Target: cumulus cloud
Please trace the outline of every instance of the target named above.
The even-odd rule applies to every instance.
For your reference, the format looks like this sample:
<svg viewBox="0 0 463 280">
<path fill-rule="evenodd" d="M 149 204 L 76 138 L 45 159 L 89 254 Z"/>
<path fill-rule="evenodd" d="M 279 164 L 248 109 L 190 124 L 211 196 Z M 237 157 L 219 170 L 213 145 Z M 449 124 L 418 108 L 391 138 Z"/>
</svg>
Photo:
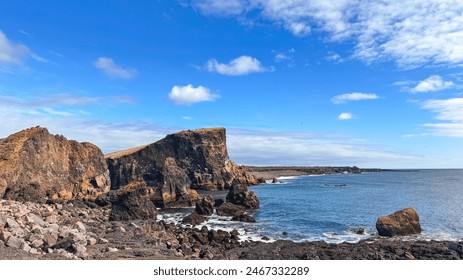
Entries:
<svg viewBox="0 0 463 280">
<path fill-rule="evenodd" d="M 377 94 L 371 93 L 352 92 L 354 93 L 350 93 L 334 96 L 331 100 L 332 103 L 337 104 L 345 103 L 351 101 L 370 100 L 372 100 L 380 98 Z"/>
<path fill-rule="evenodd" d="M 463 33 L 461 29 L 463 22 L 463 1 L 455 0 L 431 0 L 427 1 L 413 0 L 400 1 L 392 0 L 377 1 L 373 0 L 341 0 L 337 1 L 315 0 L 311 1 L 299 0 L 272 1 L 262 0 L 237 0 L 229 1 L 207 0 L 197 0 L 190 2 L 197 10 L 206 15 L 246 17 L 250 20 L 259 20 L 270 21 L 278 24 L 296 36 L 307 36 L 315 31 L 327 34 L 332 41 L 353 41 L 355 45 L 352 55 L 368 63 L 385 60 L 395 60 L 400 67 L 411 68 L 427 64 L 440 64 L 461 65 L 463 61 Z"/>
<path fill-rule="evenodd" d="M 348 112 L 344 112 L 340 114 L 339 114 L 337 118 L 339 119 L 337 120 L 349 120 L 353 119 L 353 114 Z"/>
<path fill-rule="evenodd" d="M 16 44 L 10 41 L 2 31 L 0 31 L 0 64 L 19 64 L 28 56 L 32 54 L 28 47 L 22 44 Z"/>
<path fill-rule="evenodd" d="M 463 98 L 449 98 L 451 99 L 434 100 L 434 99 L 425 101 L 421 107 L 434 113 L 437 122 L 433 123 L 428 123 L 422 125 L 429 128 L 431 128 L 435 135 L 444 136 L 459 137 L 463 137 Z"/>
<path fill-rule="evenodd" d="M 433 75 L 424 80 L 419 82 L 411 91 L 414 92 L 430 92 L 443 90 L 451 87 L 454 86 L 454 83 L 450 81 L 444 81 L 441 76 L 437 75 Z"/>
<path fill-rule="evenodd" d="M 260 64 L 262 63 L 255 58 L 248 56 L 241 56 L 236 58 L 225 64 L 224 63 L 220 63 L 215 59 L 210 59 L 207 63 L 206 68 L 207 66 L 208 71 L 213 72 L 220 73 L 218 74 L 233 76 L 244 75 L 252 73 L 264 72 L 268 70 Z"/>
<path fill-rule="evenodd" d="M 99 57 L 95 62 L 94 60 L 94 66 L 98 69 L 102 70 L 108 77 L 113 78 L 130 79 L 135 77 L 137 73 L 138 72 L 134 69 L 130 68 L 125 68 L 116 64 L 112 58 L 103 57 Z"/>
<path fill-rule="evenodd" d="M 212 93 L 207 87 L 202 86 L 195 87 L 189 84 L 185 86 L 174 86 L 168 95 L 169 99 L 178 105 L 190 105 L 196 103 L 209 101 L 213 101 L 219 97 L 219 95 Z"/>
</svg>

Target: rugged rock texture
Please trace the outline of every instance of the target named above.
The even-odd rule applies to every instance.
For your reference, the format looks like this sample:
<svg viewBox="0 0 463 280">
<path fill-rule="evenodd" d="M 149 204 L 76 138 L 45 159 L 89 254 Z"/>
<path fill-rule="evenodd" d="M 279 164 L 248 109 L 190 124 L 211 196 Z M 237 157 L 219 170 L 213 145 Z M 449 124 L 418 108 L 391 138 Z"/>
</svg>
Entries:
<svg viewBox="0 0 463 280">
<path fill-rule="evenodd" d="M 196 202 L 195 211 L 197 214 L 204 215 L 212 215 L 214 211 L 214 207 L 215 203 L 214 199 L 210 196 L 205 196 L 207 197 L 204 197 L 200 200 Z"/>
<path fill-rule="evenodd" d="M 141 186 L 153 187 L 156 191 L 154 201 L 157 206 L 164 206 L 180 200 L 193 206 L 197 196 L 190 189 L 222 190 L 231 188 L 232 184 L 250 185 L 257 184 L 256 178 L 247 173 L 244 168 L 238 166 L 229 159 L 226 144 L 225 128 L 213 128 L 208 129 L 190 130 L 172 134 L 161 140 L 149 145 L 115 153 L 107 155 L 107 160 L 111 176 L 111 189 L 118 189 L 128 184 L 137 184 Z"/>
<path fill-rule="evenodd" d="M 252 191 L 249 191 L 247 187 L 242 185 L 236 184 L 229 191 L 226 197 L 226 201 L 231 203 L 234 204 L 243 206 L 247 209 L 258 209 L 259 207 L 259 201 L 258 199 Z"/>
<path fill-rule="evenodd" d="M 379 217 L 376 223 L 376 227 L 380 236 L 388 236 L 388 237 L 400 235 L 404 235 L 417 234 L 421 233 L 421 227 L 419 221 L 419 216 L 413 208 L 407 208 L 402 210 L 401 210 L 387 216 Z"/>
<path fill-rule="evenodd" d="M 221 206 L 217 208 L 217 214 L 220 216 L 238 216 L 244 213 L 246 209 L 245 208 L 244 206 L 234 204 L 229 202 L 226 202 L 221 205 Z"/>
<path fill-rule="evenodd" d="M 195 212 L 194 212 L 184 217 L 184 219 L 182 221 L 183 224 L 189 224 L 194 225 L 192 226 L 198 225 L 209 220 L 208 218 Z"/>
<path fill-rule="evenodd" d="M 109 218 L 110 221 L 122 220 L 149 219 L 156 220 L 157 212 L 156 208 L 151 200 L 151 189 L 145 187 L 141 187 L 134 190 L 127 190 L 123 189 L 111 194 L 110 200 L 112 205 L 112 209 Z"/>
<path fill-rule="evenodd" d="M 99 148 L 89 143 L 81 143 L 67 139 L 62 136 L 50 134 L 46 128 L 36 127 L 22 131 L 0 140 L 0 198 L 4 198 L 25 201 L 42 201 L 47 198 L 68 200 L 78 198 L 92 198 L 102 193 L 109 191 L 109 172 L 103 155 Z"/>
</svg>

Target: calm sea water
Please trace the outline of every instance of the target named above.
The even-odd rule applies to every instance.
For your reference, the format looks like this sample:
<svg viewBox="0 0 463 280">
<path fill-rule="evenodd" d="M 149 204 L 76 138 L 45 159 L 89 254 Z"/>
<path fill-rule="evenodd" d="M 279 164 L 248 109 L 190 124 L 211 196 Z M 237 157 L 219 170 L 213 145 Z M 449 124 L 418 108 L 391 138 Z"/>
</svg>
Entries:
<svg viewBox="0 0 463 280">
<path fill-rule="evenodd" d="M 272 239 L 290 239 L 296 241 L 309 241 L 324 240 L 331 243 L 354 242 L 377 235 L 375 224 L 378 217 L 392 213 L 403 208 L 412 207 L 418 212 L 423 231 L 419 236 L 407 237 L 412 239 L 439 240 L 463 240 L 463 170 L 420 170 L 415 172 L 386 172 L 293 177 L 281 178 L 282 183 L 260 185 L 251 188 L 260 200 L 260 209 L 252 213 L 258 223 L 253 224 L 230 221 L 230 217 L 221 217 L 214 214 L 206 225 L 212 228 L 230 230 L 235 228 L 240 231 L 244 239 L 261 240 L 262 235 Z M 160 218 L 169 221 L 178 222 L 194 208 L 160 211 Z M 357 234 L 357 229 L 363 229 L 365 234 Z"/>
<path fill-rule="evenodd" d="M 339 242 L 346 241 L 355 242 L 376 234 L 375 223 L 378 216 L 386 215 L 407 207 L 414 207 L 418 213 L 423 230 L 422 234 L 416 238 L 442 240 L 463 239 L 463 170 L 420 170 L 416 172 L 388 172 L 310 176 L 282 178 L 282 184 L 269 184 L 257 186 L 252 189 L 260 199 L 261 208 L 253 214 L 259 223 L 253 230 L 259 234 L 275 238 L 286 238 L 294 240 L 325 240 L 329 242 Z M 365 234 L 361 235 L 355 233 L 358 228 L 365 228 Z"/>
</svg>

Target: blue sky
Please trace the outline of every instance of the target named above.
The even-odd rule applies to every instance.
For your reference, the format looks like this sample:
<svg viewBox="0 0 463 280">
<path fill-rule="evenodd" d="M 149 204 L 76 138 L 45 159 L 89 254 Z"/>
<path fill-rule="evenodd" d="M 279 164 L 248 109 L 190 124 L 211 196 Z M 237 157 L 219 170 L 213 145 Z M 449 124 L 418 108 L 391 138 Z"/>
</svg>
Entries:
<svg viewBox="0 0 463 280">
<path fill-rule="evenodd" d="M 463 68 L 463 1 L 373 0 L 308 1 L 296 0 L 264 0 L 92 1 L 45 1 L 3 1 L 0 7 L 0 138 L 36 124 L 46 127 L 53 133 L 97 144 L 105 153 L 153 142 L 177 130 L 225 126 L 230 157 L 240 164 L 267 165 L 357 165 L 363 167 L 404 168 L 463 168 Z"/>
</svg>

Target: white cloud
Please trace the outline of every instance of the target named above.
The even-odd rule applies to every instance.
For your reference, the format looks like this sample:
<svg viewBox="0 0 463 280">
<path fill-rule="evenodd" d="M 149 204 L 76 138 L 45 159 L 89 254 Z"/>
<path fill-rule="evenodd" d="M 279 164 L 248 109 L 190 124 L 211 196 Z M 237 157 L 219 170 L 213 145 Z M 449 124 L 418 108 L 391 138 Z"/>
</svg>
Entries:
<svg viewBox="0 0 463 280">
<path fill-rule="evenodd" d="M 225 1 L 221 0 L 193 0 L 192 2 L 193 6 L 200 10 L 204 14 L 208 15 L 221 16 L 228 16 L 239 15 L 246 11 L 248 5 L 247 1 L 235 0 L 229 0 Z"/>
<path fill-rule="evenodd" d="M 2 31 L 0 31 L 0 64 L 21 64 L 22 60 L 31 54 L 31 52 L 28 47 L 22 44 L 16 44 L 10 41 Z"/>
<path fill-rule="evenodd" d="M 216 100 L 219 96 L 219 95 L 212 93 L 209 89 L 203 86 L 195 87 L 190 84 L 184 86 L 174 86 L 168 95 L 169 99 L 178 105 L 190 105 L 196 103 Z"/>
<path fill-rule="evenodd" d="M 392 0 L 379 1 L 375 0 L 339 0 L 335 1 L 317 0 L 234 0 L 232 5 L 225 1 L 197 0 L 192 2 L 193 6 L 206 15 L 213 14 L 217 16 L 223 15 L 228 16 L 234 15 L 238 18 L 246 17 L 251 20 L 269 20 L 278 24 L 297 36 L 306 36 L 315 31 L 327 34 L 332 41 L 352 40 L 355 44 L 353 56 L 370 63 L 375 61 L 388 60 L 396 61 L 399 66 L 406 68 L 411 68 L 426 64 L 440 64 L 461 65 L 463 61 L 463 32 L 461 27 L 463 23 L 463 1 L 457 0 L 406 0 L 402 1 Z"/>
<path fill-rule="evenodd" d="M 459 137 L 463 137 L 463 98 L 449 98 L 451 99 L 435 100 L 428 100 L 423 103 L 421 107 L 424 109 L 429 110 L 435 114 L 435 119 L 439 121 L 435 123 L 427 123 L 422 125 L 429 128 L 434 132 L 435 135 L 442 136 Z"/>
<path fill-rule="evenodd" d="M 337 120 L 349 120 L 353 119 L 353 114 L 348 112 L 345 112 L 341 113 L 340 116 L 339 114 L 337 118 L 339 119 Z"/>
<path fill-rule="evenodd" d="M 116 64 L 112 58 L 103 57 L 100 57 L 94 62 L 94 66 L 98 69 L 102 70 L 106 75 L 112 78 L 130 79 L 135 77 L 137 73 L 136 69 L 122 67 Z"/>
<path fill-rule="evenodd" d="M 268 70 L 261 65 L 260 61 L 255 58 L 248 56 L 241 56 L 237 58 L 232 60 L 228 64 L 220 63 L 215 59 L 210 59 L 207 63 L 207 67 L 208 71 L 212 72 L 216 72 L 223 75 L 228 75 L 233 76 L 244 75 L 252 73 L 264 72 Z"/>
<path fill-rule="evenodd" d="M 424 80 L 419 82 L 411 91 L 414 92 L 427 92 L 438 91 L 446 89 L 451 87 L 454 86 L 454 83 L 450 81 L 444 81 L 441 76 L 437 75 L 433 75 Z"/>
<path fill-rule="evenodd" d="M 352 92 L 354 93 L 349 93 L 335 96 L 331 99 L 332 103 L 337 104 L 339 104 L 351 101 L 370 100 L 378 99 L 380 98 L 377 94 L 371 93 Z"/>
<path fill-rule="evenodd" d="M 322 165 L 349 166 L 356 165 L 362 167 L 390 167 L 417 166 L 415 162 L 420 162 L 420 157 L 407 154 L 402 154 L 390 151 L 386 148 L 360 139 L 355 139 L 336 134 L 329 134 L 298 132 L 280 132 L 258 131 L 235 129 L 227 129 L 227 144 L 230 158 L 239 164 L 264 166 L 267 165 L 290 165 L 311 166 Z"/>
<path fill-rule="evenodd" d="M 340 56 L 340 55 L 336 53 L 331 52 L 326 56 L 326 60 L 340 63 L 345 61 L 345 59 Z"/>
</svg>

